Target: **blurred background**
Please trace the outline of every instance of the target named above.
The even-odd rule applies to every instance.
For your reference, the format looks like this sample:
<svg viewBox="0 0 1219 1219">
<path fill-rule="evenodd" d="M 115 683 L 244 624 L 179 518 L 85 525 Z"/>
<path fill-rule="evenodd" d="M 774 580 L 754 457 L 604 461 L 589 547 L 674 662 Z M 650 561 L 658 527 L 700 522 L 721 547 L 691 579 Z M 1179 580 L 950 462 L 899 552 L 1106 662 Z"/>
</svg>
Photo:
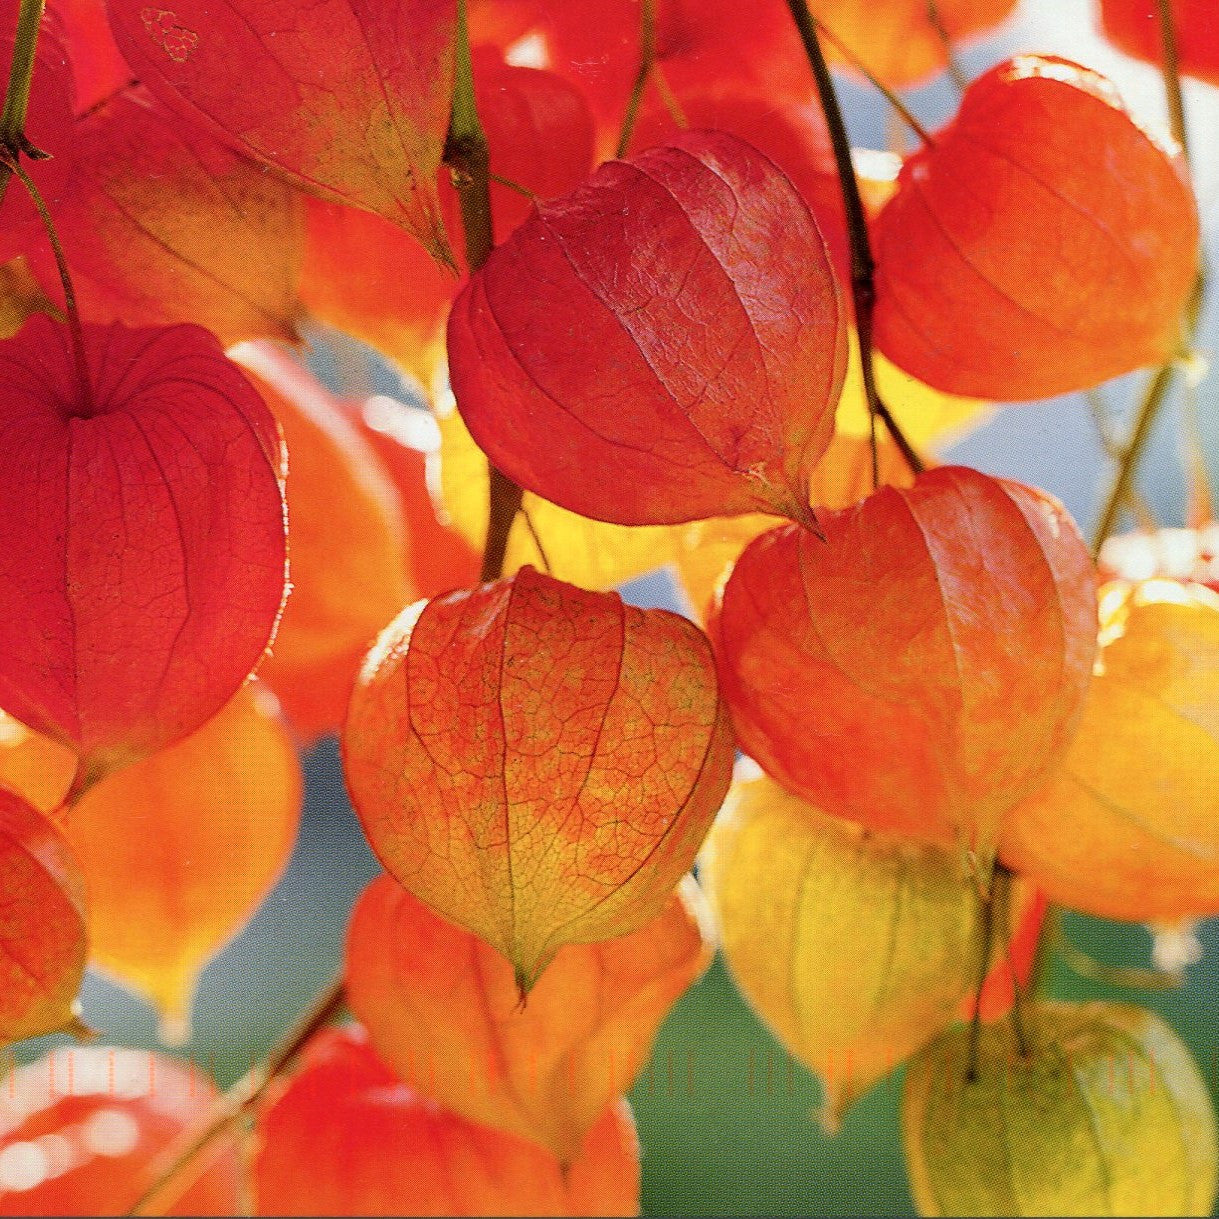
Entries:
<svg viewBox="0 0 1219 1219">
<path fill-rule="evenodd" d="M 897 1112 L 901 1076 L 887 1080 L 849 1114 L 838 1136 L 826 1137 L 815 1119 L 820 1100 L 817 1082 L 788 1058 L 739 998 L 719 961 L 680 1002 L 661 1033 L 652 1062 L 631 1094 L 644 1152 L 644 1214 L 913 1214 L 903 1166 Z M 227 1085 L 258 1059 L 326 983 L 338 965 L 348 908 L 377 867 L 345 798 L 335 742 L 326 739 L 306 759 L 308 790 L 302 833 L 290 868 L 252 924 L 205 972 L 198 992 L 191 1039 L 181 1050 Z M 1005 409 L 939 456 L 1042 486 L 1063 500 L 1086 534 L 1095 518 L 1107 470 L 1089 404 L 1077 397 Z M 1150 123 L 1163 125 L 1165 109 L 1157 70 L 1125 59 L 1100 40 L 1090 0 L 1026 0 L 998 36 L 962 49 L 961 60 L 971 76 L 1015 51 L 1054 52 L 1090 65 L 1113 77 L 1130 107 Z M 1157 1009 L 1192 1046 L 1219 1104 L 1219 925 L 1214 921 L 1200 929 L 1205 955 L 1178 992 L 1136 993 L 1082 980 L 1054 961 L 1052 993 L 1063 998 L 1126 998 Z M 1186 81 L 1186 103 L 1194 141 L 1194 170 L 1210 260 L 1216 263 L 1214 206 L 1219 176 L 1219 91 Z M 1137 485 L 1164 524 L 1182 524 L 1185 496 L 1177 438 L 1184 394 L 1165 411 Z M 84 994 L 85 1016 L 107 1042 L 145 1048 L 159 1045 L 152 1010 L 100 977 L 89 977 Z M 1079 946 L 1102 961 L 1146 966 L 1151 942 L 1148 931 L 1069 915 L 1066 930 Z M 889 137 L 888 109 L 873 89 L 839 78 L 855 145 L 884 148 Z M 1197 387 L 1195 405 L 1213 480 L 1219 477 L 1219 422 L 1213 378 Z M 944 82 L 911 94 L 912 110 L 931 127 L 949 118 L 956 93 Z M 663 572 L 622 590 L 635 603 L 678 608 L 672 581 Z M 1128 411 L 1140 381 L 1136 376 L 1106 387 L 1107 404 L 1119 422 Z M 311 361 L 323 376 L 334 375 L 337 337 L 317 334 Z M 1205 313 L 1200 342 L 1203 357 L 1216 346 L 1214 307 Z M 25 1061 L 59 1042 L 44 1038 L 19 1047 Z M 403 393 L 386 372 L 382 392 Z"/>
</svg>

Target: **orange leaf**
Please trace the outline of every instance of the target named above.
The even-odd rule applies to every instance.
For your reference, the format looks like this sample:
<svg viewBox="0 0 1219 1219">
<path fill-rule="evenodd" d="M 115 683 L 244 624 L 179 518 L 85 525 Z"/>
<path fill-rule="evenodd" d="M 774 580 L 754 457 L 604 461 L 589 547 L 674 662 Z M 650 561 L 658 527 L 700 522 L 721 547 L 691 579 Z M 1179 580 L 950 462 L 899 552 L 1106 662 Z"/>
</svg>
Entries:
<svg viewBox="0 0 1219 1219">
<path fill-rule="evenodd" d="M 0 891 L 3 895 L 3 916 L 0 920 L 0 1044 L 59 1030 L 72 1023 L 85 962 L 85 893 L 78 863 L 58 828 L 18 796 L 0 787 Z"/>
<path fill-rule="evenodd" d="M 138 79 L 187 121 L 206 126 L 238 148 L 326 198 L 366 208 L 408 229 L 442 261 L 450 258 L 434 184 L 448 126 L 453 74 L 454 0 L 337 0 L 333 3 L 285 7 L 270 0 L 173 0 L 173 7 L 147 6 L 143 0 L 109 0 L 108 9 L 116 43 Z"/>
<path fill-rule="evenodd" d="M 152 1051 L 97 1046 L 58 1048 L 11 1073 L 0 1090 L 0 1215 L 127 1215 L 146 1188 L 151 1187 L 159 1158 L 210 1112 L 217 1096 L 213 1083 L 193 1065 Z M 236 1142 L 229 1136 L 198 1160 L 200 1175 L 166 1213 L 173 1215 L 221 1216 L 239 1214 L 240 1166 Z"/>
<path fill-rule="evenodd" d="M 791 526 L 755 539 L 735 565 L 710 630 L 719 657 L 722 686 L 744 749 L 781 783 L 825 811 L 874 827 L 989 851 L 1004 813 L 1046 778 L 1069 744 L 1081 713 L 1095 649 L 1094 572 L 1085 546 L 1062 506 L 1042 492 L 960 467 L 945 467 L 923 474 L 910 490 L 883 489 L 856 507 L 824 516 L 827 545 Z"/>
<path fill-rule="evenodd" d="M 273 697 L 250 684 L 210 721 L 185 740 L 96 784 L 70 811 L 66 835 L 78 853 L 89 890 L 91 962 L 152 1000 L 165 1020 L 165 1040 L 185 1039 L 196 980 L 204 965 L 243 928 L 285 868 L 295 840 L 302 799 L 302 777 L 295 749 L 279 719 Z"/>
<path fill-rule="evenodd" d="M 1002 857 L 1015 869 L 1030 876 L 1054 901 L 1102 917 L 1162 923 L 1219 912 L 1219 595 L 1204 587 L 1157 579 L 1140 585 L 1114 583 L 1101 591 L 1101 653 L 1077 737 L 1053 779 L 1012 813 L 1001 843 Z"/>
<path fill-rule="evenodd" d="M 572 1161 L 608 1102 L 631 1087 L 673 1002 L 707 969 L 713 952 L 702 895 L 688 876 L 657 918 L 628 935 L 596 944 L 564 946 L 521 1006 L 511 965 L 477 937 L 437 916 L 388 876 L 371 882 L 355 906 L 346 943 L 346 985 L 352 1010 L 368 1029 L 375 1048 L 409 1085 L 470 1119 L 538 1142 L 566 1163 Z"/>
<path fill-rule="evenodd" d="M 474 1124 L 420 1097 L 391 1073 L 370 1048 L 363 1028 L 350 1027 L 322 1032 L 311 1043 L 294 1078 L 276 1089 L 258 1124 L 259 1148 L 254 1168 L 258 1215 L 424 1215 L 614 1216 L 638 1214 L 640 1181 L 638 1145 L 628 1105 L 620 1100 L 603 1111 L 574 1162 L 564 1170 L 553 1156 L 525 1140 Z"/>
<path fill-rule="evenodd" d="M 1182 315 L 1198 266 L 1198 222 L 1194 200 L 1175 154 L 1134 124 L 1108 81 L 1097 73 L 1060 59 L 1023 55 L 994 68 L 969 87 L 956 118 L 903 166 L 898 191 L 876 221 L 877 293 L 875 328 L 877 346 L 895 363 L 939 390 L 1002 401 L 1039 398 L 1074 391 L 1177 355 Z"/>
<path fill-rule="evenodd" d="M 512 962 L 519 987 L 527 991 L 563 944 L 593 942 L 631 931 L 658 915 L 692 860 L 729 783 L 733 747 L 706 637 L 687 620 L 665 612 L 625 607 L 617 595 L 584 592 L 525 567 L 510 579 L 414 605 L 382 634 L 359 677 L 342 740 L 348 788 L 369 840 L 389 872 L 437 912 L 482 937 Z"/>
<path fill-rule="evenodd" d="M 293 339 L 301 307 L 296 291 L 305 238 L 304 203 L 298 191 L 203 131 L 188 126 L 144 91 L 127 90 L 77 122 L 75 134 L 75 174 L 55 217 L 84 317 L 99 323 L 118 319 L 130 324 L 194 321 L 214 331 L 224 344 L 261 336 Z M 45 241 L 36 247 L 40 278 L 50 294 L 61 300 L 60 279 Z"/>
</svg>

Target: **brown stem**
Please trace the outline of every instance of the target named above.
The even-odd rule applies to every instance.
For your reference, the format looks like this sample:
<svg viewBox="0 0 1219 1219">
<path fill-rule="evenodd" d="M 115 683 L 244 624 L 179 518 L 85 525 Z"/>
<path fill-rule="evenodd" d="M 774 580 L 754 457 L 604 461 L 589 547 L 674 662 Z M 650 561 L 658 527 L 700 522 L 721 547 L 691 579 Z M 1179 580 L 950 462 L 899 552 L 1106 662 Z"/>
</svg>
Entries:
<svg viewBox="0 0 1219 1219">
<path fill-rule="evenodd" d="M 1171 0 L 1157 0 L 1158 15 L 1162 49 L 1161 68 L 1172 134 L 1181 148 L 1187 164 L 1190 160 L 1188 135 L 1180 77 L 1178 44 Z"/>
<path fill-rule="evenodd" d="M 849 139 L 833 83 L 818 37 L 816 25 L 804 0 L 785 0 L 808 56 L 827 123 L 841 187 L 851 253 L 851 282 L 865 396 L 870 413 L 881 417 L 908 464 L 916 474 L 922 473 L 926 466 L 908 441 L 880 396 L 875 381 L 872 338 L 872 319 L 875 300 L 875 268 L 863 204 L 853 166 Z"/>
<path fill-rule="evenodd" d="M 484 265 L 494 246 L 493 218 L 490 199 L 489 146 L 478 115 L 474 92 L 465 0 L 459 0 L 456 45 L 456 65 L 452 113 L 444 160 L 451 168 L 459 200 L 468 269 L 472 275 Z M 510 532 L 522 502 L 522 491 L 512 480 L 489 463 L 489 505 L 487 534 L 482 563 L 481 579 L 485 582 L 501 577 Z"/>
<path fill-rule="evenodd" d="M 306 1044 L 341 1012 L 346 1002 L 344 981 L 341 973 L 329 983 L 262 1063 L 255 1065 L 220 1097 L 204 1122 L 168 1148 L 154 1167 L 153 1180 L 128 1213 L 132 1215 L 150 1215 L 162 1213 L 177 1200 L 194 1179 L 187 1173 L 209 1147 L 256 1106 L 270 1084 L 290 1067 Z"/>
<path fill-rule="evenodd" d="M 640 63 L 632 87 L 615 153 L 616 157 L 623 158 L 627 153 L 634 130 L 645 89 L 655 63 L 656 53 L 655 24 L 655 0 L 641 0 Z"/>
<path fill-rule="evenodd" d="M 937 0 L 927 0 L 927 17 L 941 43 L 945 57 L 945 63 L 950 77 L 958 93 L 963 93 L 968 86 L 968 80 L 957 59 L 954 45 L 942 18 Z"/>
</svg>

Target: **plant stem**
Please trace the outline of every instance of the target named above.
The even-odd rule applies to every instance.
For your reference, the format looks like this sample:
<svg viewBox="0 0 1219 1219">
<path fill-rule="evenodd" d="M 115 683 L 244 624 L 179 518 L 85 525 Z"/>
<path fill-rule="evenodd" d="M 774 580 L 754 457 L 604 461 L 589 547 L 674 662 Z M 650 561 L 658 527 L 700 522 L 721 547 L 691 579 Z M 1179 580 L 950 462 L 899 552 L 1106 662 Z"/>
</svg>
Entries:
<svg viewBox="0 0 1219 1219">
<path fill-rule="evenodd" d="M 863 204 L 853 166 L 849 140 L 833 83 L 818 37 L 816 25 L 804 0 L 785 0 L 808 56 L 827 123 L 841 187 L 851 253 L 851 285 L 865 394 L 870 414 L 880 416 L 913 472 L 922 473 L 926 466 L 903 434 L 879 394 L 875 380 L 872 343 L 872 319 L 875 300 L 875 270 Z"/>
<path fill-rule="evenodd" d="M 627 154 L 645 89 L 655 62 L 656 50 L 655 27 L 655 0 L 642 0 L 641 9 L 640 62 L 632 88 L 615 153 L 616 157 L 621 158 Z"/>
<path fill-rule="evenodd" d="M 1175 24 L 1170 0 L 1157 0 L 1158 14 L 1162 48 L 1161 67 L 1172 135 L 1181 148 L 1187 164 L 1190 160 L 1188 136 L 1180 77 L 1178 47 Z"/>
<path fill-rule="evenodd" d="M 1053 928 L 1051 944 L 1054 951 L 1074 973 L 1081 977 L 1114 986 L 1149 991 L 1168 991 L 1182 988 L 1185 983 L 1184 975 L 1155 969 L 1143 969 L 1109 965 L 1096 960 L 1069 940 L 1060 919 Z"/>
<path fill-rule="evenodd" d="M 947 71 L 958 93 L 963 93 L 968 85 L 968 81 L 958 62 L 952 40 L 943 21 L 937 0 L 927 0 L 927 17 L 943 47 Z"/>
<path fill-rule="evenodd" d="M 91 414 L 93 407 L 93 391 L 86 356 L 82 328 L 74 289 L 64 253 L 47 206 L 33 181 L 14 155 L 6 149 L 0 150 L 0 162 L 20 180 L 38 211 L 52 249 L 64 293 L 67 318 L 81 398 L 81 406 L 86 414 Z"/>
<path fill-rule="evenodd" d="M 37 43 L 45 0 L 20 0 L 14 47 L 3 110 L 0 114 L 0 144 L 12 157 L 0 163 L 0 200 L 4 198 L 14 165 L 24 151 L 28 155 L 41 155 L 29 143 L 24 133 Z"/>
<path fill-rule="evenodd" d="M 490 179 L 488 142 L 477 111 L 469 43 L 466 0 L 459 0 L 455 51 L 456 62 L 452 112 L 444 160 L 454 171 L 454 183 L 459 199 L 468 270 L 472 275 L 484 265 L 494 246 L 494 231 L 489 189 Z M 489 462 L 489 504 L 488 525 L 480 578 L 485 582 L 498 579 L 502 573 L 509 535 L 522 503 L 523 491 L 510 479 Z"/>
<path fill-rule="evenodd" d="M 193 1180 L 186 1172 L 213 1143 L 254 1108 L 270 1084 L 289 1067 L 312 1037 L 336 1017 L 346 1003 L 344 982 L 341 973 L 329 983 L 262 1063 L 253 1067 L 221 1096 L 204 1122 L 167 1150 L 154 1171 L 153 1181 L 127 1214 L 148 1215 L 161 1213 L 176 1201 Z"/>
</svg>

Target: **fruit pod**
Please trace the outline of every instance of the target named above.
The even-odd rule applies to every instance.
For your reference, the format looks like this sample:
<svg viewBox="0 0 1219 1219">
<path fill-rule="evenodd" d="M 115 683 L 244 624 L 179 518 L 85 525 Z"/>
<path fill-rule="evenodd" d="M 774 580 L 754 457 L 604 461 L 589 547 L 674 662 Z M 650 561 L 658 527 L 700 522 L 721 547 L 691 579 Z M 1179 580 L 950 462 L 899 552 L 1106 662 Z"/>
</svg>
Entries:
<svg viewBox="0 0 1219 1219">
<path fill-rule="evenodd" d="M 722 950 L 734 980 L 757 1013 L 787 1049 L 821 1078 L 825 1105 L 822 1120 L 831 1129 L 854 1100 L 952 1021 L 959 1004 L 979 978 L 984 941 L 979 894 L 950 851 L 888 835 L 875 834 L 819 811 L 764 777 L 736 781 L 700 857 L 700 874 L 716 917 Z"/>
<path fill-rule="evenodd" d="M 293 1077 L 274 1084 L 258 1120 L 253 1175 L 258 1215 L 362 1215 L 609 1216 L 639 1213 L 639 1146 L 629 1105 L 620 1098 L 604 1108 L 581 1146 L 579 1155 L 564 1169 L 553 1155 L 521 1138 L 474 1123 L 426 1099 L 399 1080 L 373 1052 L 362 1027 L 325 1030 L 313 1039 Z"/>
<path fill-rule="evenodd" d="M 471 279 L 454 304 L 447 331 L 450 372 L 458 407 L 472 435 L 494 464 L 523 487 L 583 516 L 623 525 L 674 524 L 718 514 L 772 511 L 809 525 L 808 476 L 829 443 L 846 361 L 846 318 L 825 243 L 805 202 L 780 170 L 752 146 L 725 132 L 691 131 L 628 160 L 605 163 L 576 191 L 537 208 Z"/>
<path fill-rule="evenodd" d="M 970 1030 L 962 1025 L 940 1037 L 911 1063 L 906 1076 L 902 1115 L 906 1161 L 918 1213 L 925 1216 L 1146 1215 L 1209 1216 L 1216 1196 L 1216 1123 L 1207 1088 L 1187 1048 L 1158 1016 L 1136 1006 L 1099 1002 L 1087 1004 L 1041 1003 L 1027 1011 L 1028 1055 L 1021 1054 L 1008 1024 L 982 1028 L 975 1061 L 971 1055 Z"/>
<path fill-rule="evenodd" d="M 592 943 L 629 932 L 658 915 L 691 863 L 730 782 L 733 740 L 707 639 L 690 621 L 664 611 L 628 608 L 616 594 L 588 593 L 525 567 L 508 579 L 416 603 L 384 630 L 356 682 L 342 740 L 348 789 L 370 842 L 390 874 L 438 913 L 484 939 L 512 962 L 521 991 L 527 991 L 563 943 Z"/>
<path fill-rule="evenodd" d="M 911 489 L 884 488 L 851 509 L 823 515 L 826 543 L 792 526 L 761 535 L 739 557 L 707 628 L 717 652 L 721 681 L 743 749 L 785 787 L 828 813 L 877 829 L 990 853 L 1005 813 L 1046 778 L 1072 739 L 1088 685 L 1097 641 L 1094 570 L 1079 533 L 1061 505 L 1043 492 L 957 466 L 923 473 Z"/>
<path fill-rule="evenodd" d="M 1001 401 L 1036 399 L 1080 390 L 1146 365 L 1163 363 L 1179 353 L 1183 313 L 1197 273 L 1199 232 L 1196 206 L 1175 147 L 1160 144 L 1131 119 L 1110 81 L 1067 60 L 1029 55 L 998 65 L 969 86 L 956 118 L 904 164 L 897 191 L 875 222 L 876 284 L 875 338 L 878 349 L 913 375 L 943 391 Z"/>
<path fill-rule="evenodd" d="M 632 1086 L 672 1005 L 709 966 L 713 953 L 706 907 L 694 878 L 686 876 L 658 917 L 632 933 L 596 944 L 563 946 L 522 1006 L 510 963 L 474 935 L 438 917 L 393 879 L 383 875 L 372 882 L 354 906 L 347 938 L 344 978 L 352 1012 L 365 1024 L 375 1050 L 412 1087 L 469 1119 L 534 1141 L 570 1165 L 607 1104 Z"/>
<path fill-rule="evenodd" d="M 1102 649 L 1077 736 L 1051 780 L 1012 811 L 1004 826 L 999 853 L 1012 869 L 1028 875 L 1057 902 L 1100 917 L 1148 922 L 1172 922 L 1219 912 L 1219 719 L 1215 696 L 1219 685 L 1219 595 L 1202 585 L 1155 579 L 1137 584 L 1115 581 L 1100 590 Z"/>
</svg>

